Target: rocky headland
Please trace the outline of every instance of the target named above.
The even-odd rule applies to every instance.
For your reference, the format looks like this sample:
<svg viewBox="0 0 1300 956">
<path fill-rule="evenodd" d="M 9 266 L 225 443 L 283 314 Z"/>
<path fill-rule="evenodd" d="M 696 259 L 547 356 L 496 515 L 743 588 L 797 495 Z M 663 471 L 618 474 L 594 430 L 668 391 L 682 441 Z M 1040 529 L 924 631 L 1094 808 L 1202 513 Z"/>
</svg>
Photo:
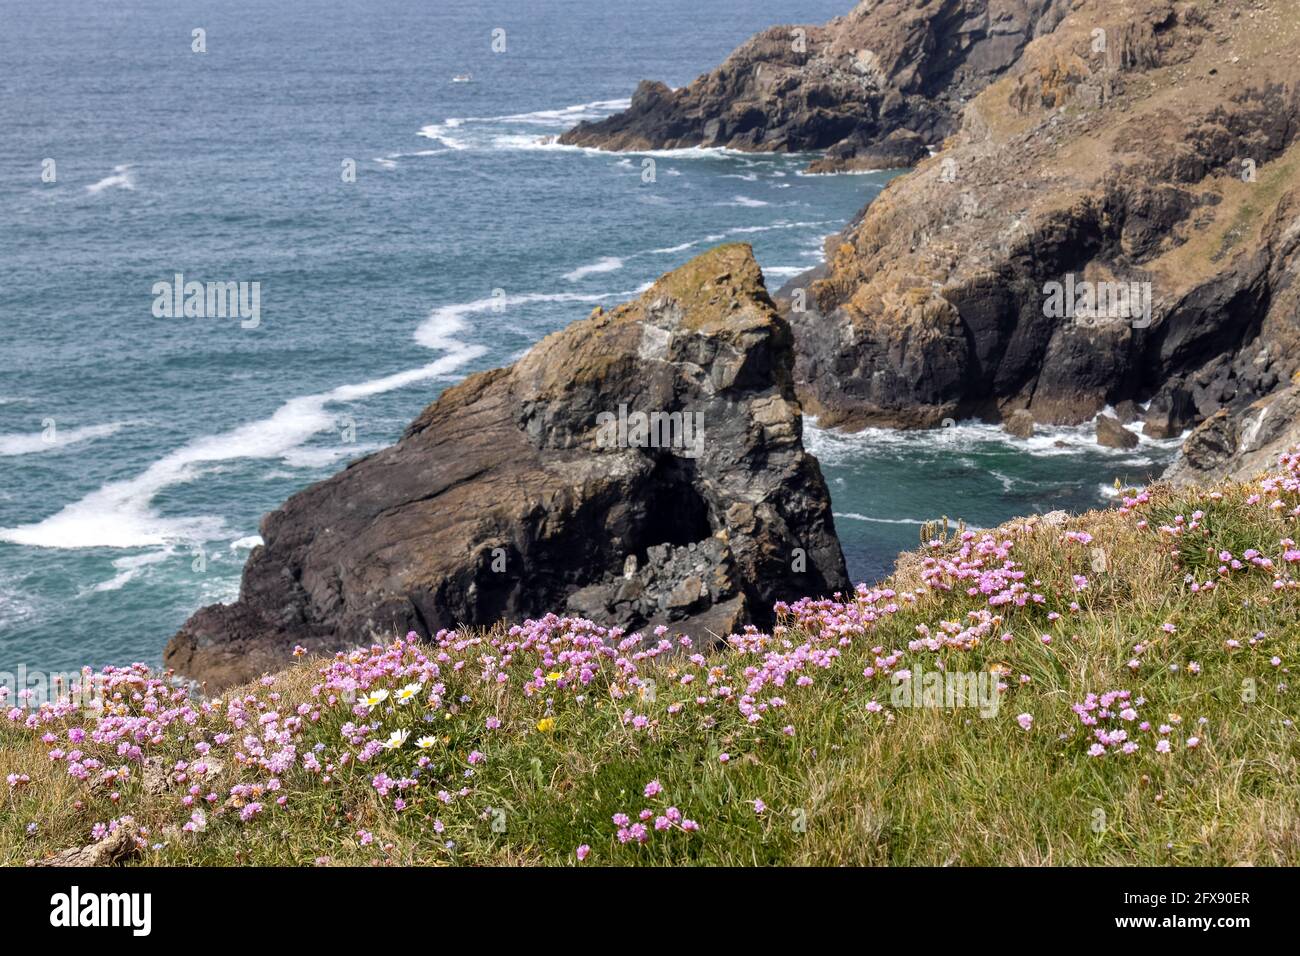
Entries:
<svg viewBox="0 0 1300 956">
<path fill-rule="evenodd" d="M 629 111 L 570 131 L 563 141 L 611 150 L 701 145 L 756 150 L 825 149 L 814 171 L 914 165 L 827 245 L 827 264 L 788 283 L 776 296 L 796 335 L 798 388 L 807 408 L 826 426 L 934 427 L 950 417 L 1006 421 L 1022 436 L 1040 424 L 1079 424 L 1111 406 L 1148 437 L 1171 438 L 1195 428 L 1173 477 L 1209 479 L 1257 466 L 1292 440 L 1300 330 L 1295 271 L 1300 235 L 1300 5 L 1293 0 L 1261 0 L 1245 4 L 1156 0 L 994 3 L 884 0 L 864 3 L 822 27 L 774 27 L 741 46 L 719 68 L 680 90 L 642 83 Z M 1102 440 L 1130 444 L 1107 420 Z M 1053 311 L 1052 288 L 1071 303 Z M 1088 311 L 1094 299 L 1121 307 Z"/>
<path fill-rule="evenodd" d="M 189 620 L 165 649 L 166 665 L 215 689 L 282 667 L 298 644 L 312 651 L 332 651 L 380 635 L 419 633 L 562 612 L 634 630 L 666 625 L 707 645 L 750 623 L 770 626 L 774 601 L 846 589 L 848 579 L 819 465 L 803 448 L 789 327 L 776 311 L 748 245 L 716 247 L 664 277 L 635 301 L 609 311 L 600 310 L 541 341 L 513 366 L 477 374 L 447 391 L 412 423 L 397 444 L 352 464 L 338 474 L 295 495 L 262 521 L 263 544 L 250 555 L 237 603 L 204 607 Z"/>
<path fill-rule="evenodd" d="M 768 152 L 828 151 L 812 167 L 814 171 L 908 167 L 927 155 L 927 144 L 938 143 L 956 129 L 964 103 L 1009 68 L 1032 38 L 1053 28 L 1070 6 L 1067 0 L 864 0 L 846 15 L 823 25 L 775 26 L 756 35 L 731 54 L 718 68 L 676 91 L 658 81 L 642 81 L 626 111 L 600 121 L 581 124 L 561 137 L 561 143 L 615 150 L 646 150 L 704 146 Z"/>
<path fill-rule="evenodd" d="M 764 151 L 824 150 L 819 170 L 914 164 L 827 244 L 827 262 L 770 297 L 747 247 L 720 247 L 666 276 L 635 302 L 587 318 L 545 339 L 512 367 L 474 375 L 429 406 L 397 444 L 296 495 L 265 519 L 236 604 L 201 609 L 167 645 L 167 665 L 219 687 L 279 666 L 296 646 L 331 650 L 377 634 L 489 624 L 557 611 L 635 630 L 660 625 L 713 641 L 748 623 L 770 625 L 773 601 L 843 589 L 848 583 L 820 468 L 801 444 L 801 407 L 830 427 L 928 428 L 964 416 L 1004 422 L 1013 434 L 1098 419 L 1098 440 L 1117 448 L 1194 429 L 1170 475 L 1183 482 L 1257 472 L 1300 436 L 1300 299 L 1294 279 L 1300 247 L 1300 4 L 1293 0 L 1255 2 L 879 0 L 820 27 L 773 27 L 744 44 L 721 66 L 680 91 L 642 83 L 628 112 L 569 131 L 564 142 L 615 150 L 712 146 Z M 637 439 L 636 412 L 701 428 L 678 445 Z"/>
<path fill-rule="evenodd" d="M 1300 27 L 1294 2 L 1262 3 L 1247 11 L 1227 5 L 1155 2 L 1125 4 L 1079 2 L 1053 32 L 1031 43 L 1013 69 L 971 101 L 943 150 L 891 184 L 847 232 L 829 241 L 827 267 L 792 282 L 779 296 L 796 332 L 800 388 L 822 424 L 930 427 L 951 416 L 999 420 L 1026 409 L 1039 424 L 1078 424 L 1126 400 L 1146 405 L 1142 427 L 1150 437 L 1173 437 L 1223 410 L 1244 408 L 1288 384 L 1300 363 L 1295 268 L 1300 239 L 1300 66 L 1293 55 Z M 1130 309 L 1063 312 L 1052 308 L 1053 290 L 1133 290 Z"/>
</svg>

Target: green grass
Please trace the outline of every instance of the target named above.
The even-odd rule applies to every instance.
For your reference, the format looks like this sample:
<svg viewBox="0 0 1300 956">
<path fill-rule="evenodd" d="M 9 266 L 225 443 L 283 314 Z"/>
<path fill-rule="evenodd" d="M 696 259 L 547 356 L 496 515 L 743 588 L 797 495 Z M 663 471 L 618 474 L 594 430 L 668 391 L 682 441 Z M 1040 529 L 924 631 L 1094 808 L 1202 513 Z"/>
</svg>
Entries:
<svg viewBox="0 0 1300 956">
<path fill-rule="evenodd" d="M 1244 501 L 1250 487 L 1225 486 L 1221 501 L 1202 493 L 1157 489 L 1141 516 L 1096 511 L 1055 527 L 1039 520 L 1002 529 L 1046 604 L 1008 610 L 993 635 L 970 650 L 906 651 L 918 625 L 960 620 L 989 606 L 959 589 L 927 592 L 852 640 L 828 669 L 810 668 L 811 686 L 775 688 L 788 705 L 750 725 L 732 703 L 694 704 L 711 667 L 725 667 L 727 682 L 744 689 L 743 668 L 758 659 L 730 649 L 712 653 L 703 669 L 677 654 L 641 664 L 640 679 L 655 682 L 651 701 L 606 667 L 578 701 L 572 689 L 525 697 L 519 686 L 536 661 L 516 662 L 508 686 L 481 684 L 473 662 L 458 676 L 443 670 L 449 703 L 465 692 L 473 700 L 441 711 L 433 725 L 440 740 L 400 813 L 370 785 L 373 774 L 408 775 L 418 752 L 410 745 L 335 772 L 328 785 L 299 766 L 279 776 L 288 802 L 241 823 L 229 786 L 268 779 L 266 771 L 236 767 L 228 744 L 202 833 L 175 832 L 188 818 L 181 785 L 150 794 L 137 771 L 111 802 L 106 790 L 72 780 L 33 731 L 0 720 L 0 775 L 25 771 L 32 782 L 7 791 L 0 821 L 0 860 L 14 865 L 88 842 L 92 825 L 130 813 L 151 846 L 133 859 L 144 864 L 422 864 L 577 865 L 575 847 L 591 846 L 586 864 L 723 865 L 1285 864 L 1300 860 L 1300 795 L 1295 692 L 1284 687 L 1300 646 L 1300 606 L 1294 586 L 1274 591 L 1272 573 L 1253 568 L 1230 575 L 1213 590 L 1193 594 L 1184 577 L 1219 577 L 1206 551 L 1257 549 L 1280 562 L 1280 539 L 1295 534 L 1296 519 Z M 904 650 L 902 665 L 970 671 L 1005 667 L 1009 685 L 993 718 L 970 708 L 892 708 L 888 682 L 862 676 L 876 648 Z M 1171 754 L 1156 754 L 1153 734 L 1138 734 L 1138 753 L 1088 757 L 1088 734 L 1070 707 L 1087 695 L 1116 689 L 1146 698 L 1139 715 L 1158 726 L 1178 714 Z M 701 829 L 655 833 L 645 845 L 618 843 L 612 816 L 673 804 Z M 310 697 L 319 662 L 305 662 L 230 695 L 266 701 L 279 692 L 282 713 Z M 169 766 L 225 725 L 224 708 L 147 749 Z M 304 727 L 299 750 L 324 743 L 335 760 L 344 742 L 338 728 L 352 716 L 340 705 Z M 1155 528 L 1199 508 L 1207 513 L 1202 531 L 1173 540 Z M 416 709 L 394 708 L 376 737 L 404 723 L 428 733 Z M 911 557 L 890 583 L 901 592 L 919 588 L 919 558 Z M 648 731 L 625 727 L 619 716 L 628 705 L 656 722 Z M 464 785 L 470 793 L 443 805 L 435 793 Z M 1090 546 L 1061 540 L 1065 530 L 1088 530 Z M 1127 668 L 1137 642 L 1148 644 L 1137 674 Z M 486 758 L 466 780 L 467 755 L 477 748 Z M 1093 548 L 1105 550 L 1107 571 L 1093 572 Z M 652 778 L 665 788 L 658 798 L 641 796 Z M 552 697 L 553 730 L 537 729 Z M 1087 590 L 1073 594 L 1074 574 L 1088 575 Z M 1015 720 L 1022 712 L 1035 718 L 1028 733 Z M 677 683 L 685 672 L 699 675 L 689 688 Z M 489 715 L 503 722 L 497 731 L 484 728 Z M 795 628 L 783 636 L 798 644 L 805 637 Z"/>
</svg>

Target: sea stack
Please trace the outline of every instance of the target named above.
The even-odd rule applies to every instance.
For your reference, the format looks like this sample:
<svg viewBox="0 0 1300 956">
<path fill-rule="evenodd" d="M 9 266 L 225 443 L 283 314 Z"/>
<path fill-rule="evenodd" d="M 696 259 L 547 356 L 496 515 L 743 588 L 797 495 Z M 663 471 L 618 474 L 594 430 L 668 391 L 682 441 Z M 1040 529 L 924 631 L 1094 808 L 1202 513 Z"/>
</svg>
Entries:
<svg viewBox="0 0 1300 956">
<path fill-rule="evenodd" d="M 263 545 L 252 551 L 235 604 L 204 607 L 168 642 L 165 664 L 215 690 L 284 664 L 297 644 L 316 652 L 348 648 L 383 635 L 513 621 L 550 612 L 575 614 L 632 630 L 664 625 L 704 643 L 720 640 L 746 623 L 770 626 L 774 601 L 845 590 L 849 583 L 820 466 L 802 445 L 802 415 L 794 393 L 791 331 L 773 305 L 748 245 L 715 247 L 658 281 L 638 299 L 607 312 L 601 309 L 542 340 L 513 366 L 480 373 L 449 389 L 408 427 L 400 442 L 291 497 L 261 522 Z"/>
</svg>

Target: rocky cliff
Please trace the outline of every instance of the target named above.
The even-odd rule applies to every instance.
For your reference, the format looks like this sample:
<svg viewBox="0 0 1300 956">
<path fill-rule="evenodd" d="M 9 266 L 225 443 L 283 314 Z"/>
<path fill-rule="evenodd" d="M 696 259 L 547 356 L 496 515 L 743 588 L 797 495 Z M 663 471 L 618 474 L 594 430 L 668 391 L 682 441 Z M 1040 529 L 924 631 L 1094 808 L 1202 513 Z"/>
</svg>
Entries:
<svg viewBox="0 0 1300 956">
<path fill-rule="evenodd" d="M 794 281 L 778 296 L 796 331 L 800 388 L 823 424 L 929 427 L 948 417 L 1003 418 L 1024 409 L 1042 423 L 1080 423 L 1124 399 L 1149 404 L 1143 426 L 1150 436 L 1174 436 L 1225 409 L 1231 415 L 1287 386 L 1300 363 L 1300 316 L 1295 283 L 1300 234 L 1300 73 L 1300 5 L 1294 0 L 1263 0 L 1254 4 L 1080 1 L 1053 31 L 1031 42 L 1014 66 L 967 105 L 959 128 L 939 153 L 891 184 L 846 232 L 829 243 L 826 267 Z"/>
<path fill-rule="evenodd" d="M 662 278 L 637 300 L 608 312 L 601 310 L 540 342 L 512 367 L 481 373 L 448 390 L 415 420 L 398 443 L 293 496 L 262 522 L 263 545 L 250 555 L 237 603 L 205 607 L 191 618 L 165 649 L 165 664 L 216 689 L 284 663 L 296 644 L 327 651 L 366 641 L 372 632 L 420 632 L 565 611 L 631 629 L 663 624 L 709 642 L 747 623 L 770 624 L 773 601 L 845 589 L 848 581 L 820 468 L 801 444 L 801 412 L 793 389 L 790 328 L 775 310 L 747 245 L 714 249 Z"/>
<path fill-rule="evenodd" d="M 845 16 L 823 25 L 778 26 L 760 33 L 734 51 L 720 67 L 678 90 L 646 80 L 636 90 L 629 109 L 605 120 L 580 125 L 560 138 L 562 143 L 616 150 L 638 150 L 700 146 L 778 152 L 828 149 L 815 170 L 908 166 L 926 155 L 926 144 L 939 142 L 954 129 L 963 103 L 1015 63 L 1029 39 L 1053 28 L 1069 5 L 1068 0 L 864 0 Z"/>
</svg>

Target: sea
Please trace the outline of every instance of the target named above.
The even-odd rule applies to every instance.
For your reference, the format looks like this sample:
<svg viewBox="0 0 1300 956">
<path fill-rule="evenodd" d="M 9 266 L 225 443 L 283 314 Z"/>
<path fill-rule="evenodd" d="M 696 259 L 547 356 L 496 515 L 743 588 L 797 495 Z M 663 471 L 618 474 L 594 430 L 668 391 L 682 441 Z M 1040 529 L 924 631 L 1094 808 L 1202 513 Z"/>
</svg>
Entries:
<svg viewBox="0 0 1300 956">
<path fill-rule="evenodd" d="M 696 149 L 621 155 L 555 145 L 554 138 L 574 123 L 623 109 L 640 78 L 684 86 L 756 31 L 775 24 L 821 22 L 846 11 L 849 0 L 222 0 L 48 0 L 39 4 L 1 0 L 0 68 L 0 671 L 159 662 L 165 641 L 200 605 L 234 600 L 263 515 L 301 488 L 392 442 L 423 407 L 464 375 L 511 362 L 543 336 L 602 306 L 619 303 L 715 243 L 750 242 L 772 289 L 823 260 L 823 244 L 898 173 L 807 176 L 809 158 Z M 1177 443 L 1145 441 L 1131 452 L 1098 448 L 1090 427 L 1045 430 L 1026 444 L 973 421 L 929 432 L 826 433 L 808 421 L 805 438 L 822 463 L 850 570 L 856 581 L 885 577 L 899 552 L 917 546 L 924 522 L 944 515 L 978 529 L 1027 512 L 1106 506 L 1117 479 L 1140 484 L 1165 467 Z M 158 305 L 178 275 L 185 281 L 242 283 L 257 316 L 184 317 Z"/>
</svg>

